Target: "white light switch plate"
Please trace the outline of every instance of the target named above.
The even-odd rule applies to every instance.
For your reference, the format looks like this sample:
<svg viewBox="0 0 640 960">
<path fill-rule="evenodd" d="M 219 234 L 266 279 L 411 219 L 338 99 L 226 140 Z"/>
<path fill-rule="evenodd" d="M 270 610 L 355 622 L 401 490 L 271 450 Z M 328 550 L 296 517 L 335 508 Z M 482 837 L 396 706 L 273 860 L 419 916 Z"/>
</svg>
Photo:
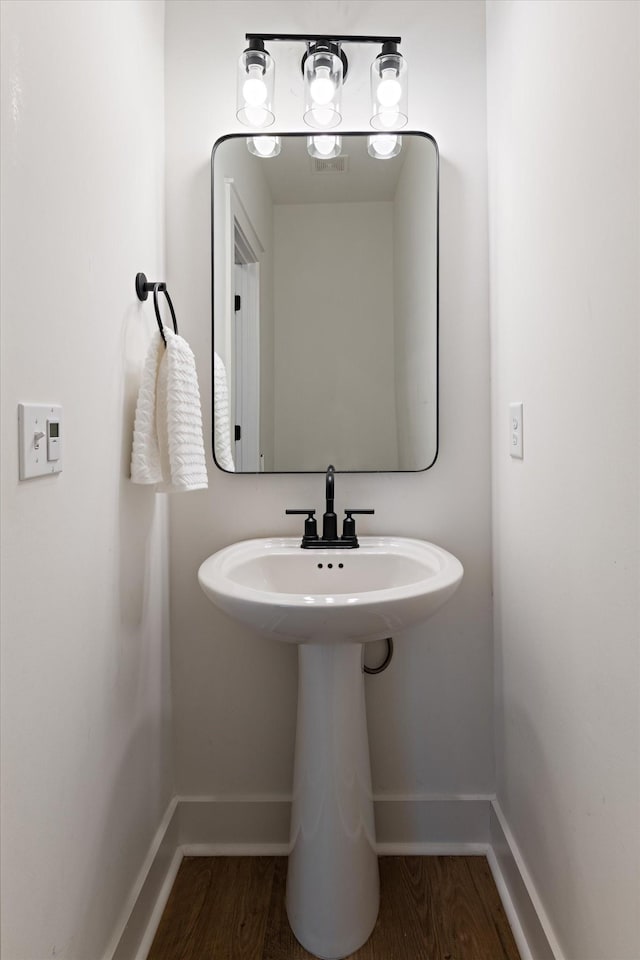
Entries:
<svg viewBox="0 0 640 960">
<path fill-rule="evenodd" d="M 510 456 L 517 459 L 523 459 L 523 402 L 509 404 L 509 420 L 510 428 L 509 432 Z"/>
<path fill-rule="evenodd" d="M 62 468 L 62 406 L 50 404 L 20 404 L 18 406 L 19 448 L 19 479 L 23 480 L 61 472 Z M 58 440 L 59 454 L 57 460 L 50 461 L 47 456 L 48 450 L 47 437 L 48 421 L 59 421 Z"/>
</svg>

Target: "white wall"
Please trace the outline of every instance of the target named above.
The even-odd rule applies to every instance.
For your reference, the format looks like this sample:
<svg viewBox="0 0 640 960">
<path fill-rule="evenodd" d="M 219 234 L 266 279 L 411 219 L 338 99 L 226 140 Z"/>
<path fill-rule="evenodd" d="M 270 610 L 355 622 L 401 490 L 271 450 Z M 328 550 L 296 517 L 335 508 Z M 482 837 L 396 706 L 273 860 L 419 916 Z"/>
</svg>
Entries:
<svg viewBox="0 0 640 960">
<path fill-rule="evenodd" d="M 144 2 L 11 2 L 2 3 L 2 769 L 2 951 L 7 960 L 97 960 L 105 955 L 171 792 L 166 509 L 163 499 L 127 480 L 134 404 L 140 364 L 154 323 L 150 306 L 136 301 L 133 281 L 138 270 L 161 279 L 164 270 L 163 5 Z M 64 405 L 64 468 L 61 475 L 18 483 L 17 402 L 58 402 Z"/>
<path fill-rule="evenodd" d="M 211 347 L 209 165 L 211 146 L 220 135 L 242 129 L 235 119 L 235 69 L 246 31 L 400 33 L 412 74 L 411 127 L 430 131 L 439 142 L 443 160 L 441 186 L 441 449 L 435 468 L 423 474 L 337 476 L 337 509 L 353 504 L 375 507 L 377 515 L 360 523 L 361 530 L 429 538 L 452 550 L 465 563 L 465 580 L 455 598 L 424 627 L 410 631 L 397 643 L 393 665 L 384 675 L 366 681 L 375 792 L 403 795 L 493 792 L 490 544 L 488 332 L 484 5 L 478 2 L 313 3 L 172 1 L 167 4 L 166 55 L 168 276 L 183 328 L 196 354 L 203 396 L 209 397 Z M 233 476 L 216 471 L 210 457 L 210 489 L 172 501 L 172 650 L 178 788 L 181 793 L 223 795 L 291 792 L 296 693 L 296 650 L 261 638 L 226 618 L 207 601 L 196 583 L 197 567 L 210 553 L 235 540 L 277 533 L 298 534 L 300 518 L 284 518 L 285 507 L 321 505 L 324 490 L 322 476 Z M 297 80 L 301 48 L 277 46 L 278 129 L 301 130 L 302 92 Z M 344 129 L 367 129 L 370 48 L 354 47 L 348 51 L 353 72 L 346 89 Z M 205 399 L 205 435 L 210 436 L 210 408 Z"/>
<path fill-rule="evenodd" d="M 491 281 L 493 361 L 493 437 L 498 800 L 544 907 L 558 950 L 572 960 L 636 960 L 640 955 L 639 718 L 639 526 L 638 335 L 640 308 L 639 4 L 635 3 L 501 2 L 488 5 L 488 55 Z M 524 461 L 510 460 L 508 448 L 508 402 L 524 401 Z"/>
<path fill-rule="evenodd" d="M 389 321 L 393 314 L 393 205 L 391 201 L 372 202 L 280 204 L 274 206 L 275 410 L 275 470 L 320 470 L 332 463 L 339 469 L 398 469 L 395 404 L 393 326 Z"/>
</svg>

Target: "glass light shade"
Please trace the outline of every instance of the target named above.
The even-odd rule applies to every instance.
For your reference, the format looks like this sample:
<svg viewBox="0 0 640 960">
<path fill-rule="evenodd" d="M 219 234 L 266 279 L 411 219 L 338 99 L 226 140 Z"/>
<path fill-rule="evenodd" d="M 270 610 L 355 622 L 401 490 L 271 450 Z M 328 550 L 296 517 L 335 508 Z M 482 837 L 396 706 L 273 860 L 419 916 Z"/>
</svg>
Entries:
<svg viewBox="0 0 640 960">
<path fill-rule="evenodd" d="M 402 136 L 398 134 L 386 133 L 381 133 L 367 137 L 367 147 L 369 155 L 376 159 L 387 160 L 396 156 L 401 152 L 402 146 Z"/>
<path fill-rule="evenodd" d="M 371 66 L 371 126 L 380 130 L 396 130 L 405 126 L 408 120 L 408 74 L 406 62 L 399 52 L 382 52 L 373 62 Z"/>
<path fill-rule="evenodd" d="M 343 80 L 343 65 L 340 57 L 329 51 L 322 51 L 308 54 L 304 64 L 304 85 L 305 105 L 304 120 L 307 125 L 320 129 L 332 128 L 341 122 L 341 100 Z"/>
<path fill-rule="evenodd" d="M 248 48 L 243 52 L 239 60 L 237 75 L 237 106 L 236 115 L 239 121 L 248 126 L 262 128 L 270 125 L 276 120 L 272 108 L 274 84 L 274 61 L 266 50 Z"/>
<path fill-rule="evenodd" d="M 307 147 L 309 155 L 317 159 L 324 160 L 331 159 L 337 157 L 341 154 L 342 146 L 342 137 L 332 134 L 319 134 L 307 138 Z"/>
<path fill-rule="evenodd" d="M 261 158 L 270 158 L 278 156 L 281 150 L 281 139 L 279 136 L 267 135 L 252 137 L 247 138 L 247 148 L 250 153 Z"/>
</svg>

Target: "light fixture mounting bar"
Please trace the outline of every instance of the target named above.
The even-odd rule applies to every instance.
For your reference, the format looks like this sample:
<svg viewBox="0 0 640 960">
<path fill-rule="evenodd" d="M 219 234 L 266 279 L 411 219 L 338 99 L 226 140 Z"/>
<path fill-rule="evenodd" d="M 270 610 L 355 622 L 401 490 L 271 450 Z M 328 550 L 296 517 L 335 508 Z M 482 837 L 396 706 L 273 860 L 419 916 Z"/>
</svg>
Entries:
<svg viewBox="0 0 640 960">
<path fill-rule="evenodd" d="M 307 42 L 331 41 L 337 43 L 362 43 L 383 44 L 389 42 L 397 44 L 401 44 L 401 36 L 336 35 L 328 33 L 320 34 L 274 34 L 246 33 L 245 37 L 247 41 L 256 40 L 261 40 L 265 42 L 290 42 L 294 41 Z"/>
</svg>

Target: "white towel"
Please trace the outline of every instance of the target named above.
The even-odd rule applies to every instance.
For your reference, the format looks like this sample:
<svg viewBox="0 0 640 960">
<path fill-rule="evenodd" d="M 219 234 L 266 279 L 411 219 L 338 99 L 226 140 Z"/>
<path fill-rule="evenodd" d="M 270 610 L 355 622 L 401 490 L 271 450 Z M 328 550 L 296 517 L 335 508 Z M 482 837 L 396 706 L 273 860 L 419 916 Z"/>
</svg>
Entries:
<svg viewBox="0 0 640 960">
<path fill-rule="evenodd" d="M 139 483 L 159 483 L 158 489 L 164 492 L 188 491 L 207 488 L 208 482 L 203 438 L 200 399 L 194 356 L 185 339 L 165 329 L 167 345 L 165 350 L 159 334 L 150 349 L 145 365 L 136 412 L 131 471 L 132 481 Z M 152 392 L 149 385 L 155 369 L 155 379 Z"/>
<path fill-rule="evenodd" d="M 133 482 L 141 484 L 155 484 L 163 481 L 157 437 L 156 394 L 156 387 L 159 367 L 165 351 L 164 344 L 158 330 L 153 338 L 146 357 L 136 405 L 131 466 L 131 478 Z"/>
<path fill-rule="evenodd" d="M 214 439 L 215 457 L 219 466 L 226 471 L 235 472 L 235 467 L 231 451 L 228 384 L 226 371 L 224 363 L 216 351 L 214 353 L 214 410 L 215 416 Z"/>
</svg>

